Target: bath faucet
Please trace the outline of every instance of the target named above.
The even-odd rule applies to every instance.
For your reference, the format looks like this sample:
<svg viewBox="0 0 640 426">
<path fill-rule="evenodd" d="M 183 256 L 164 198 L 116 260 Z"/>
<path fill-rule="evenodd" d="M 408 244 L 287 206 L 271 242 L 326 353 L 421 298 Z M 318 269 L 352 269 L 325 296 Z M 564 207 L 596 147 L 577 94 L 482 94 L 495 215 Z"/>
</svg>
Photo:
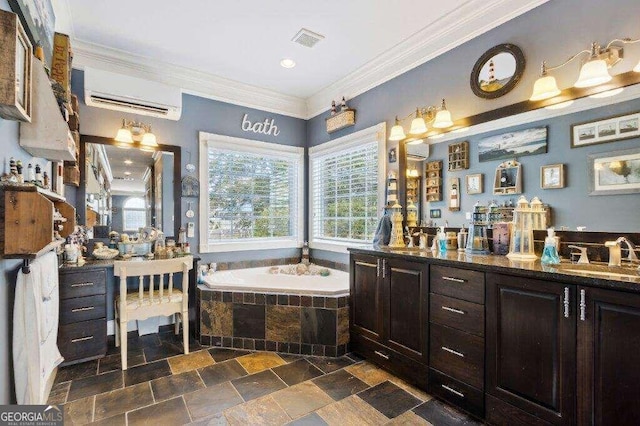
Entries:
<svg viewBox="0 0 640 426">
<path fill-rule="evenodd" d="M 576 246 L 574 245 L 569 245 L 568 248 L 573 248 L 579 250 L 579 254 L 580 256 L 578 261 L 576 262 L 579 264 L 586 264 L 590 263 L 587 252 L 587 247 Z M 571 259 L 573 263 L 573 256 L 577 254 L 572 252 L 571 255 Z"/>
<path fill-rule="evenodd" d="M 609 248 L 609 266 L 621 266 L 622 256 L 621 258 L 622 243 L 626 244 L 627 249 L 629 253 L 625 259 L 631 262 L 638 261 L 638 258 L 634 251 L 635 247 L 626 237 L 621 237 L 614 241 L 609 241 L 605 242 L 605 246 Z"/>
</svg>

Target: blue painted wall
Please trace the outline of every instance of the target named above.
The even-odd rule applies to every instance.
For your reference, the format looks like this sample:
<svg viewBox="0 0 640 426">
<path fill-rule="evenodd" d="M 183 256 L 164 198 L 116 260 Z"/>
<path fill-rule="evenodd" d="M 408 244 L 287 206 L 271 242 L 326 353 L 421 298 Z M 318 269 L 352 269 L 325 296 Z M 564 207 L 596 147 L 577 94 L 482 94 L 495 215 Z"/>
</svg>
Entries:
<svg viewBox="0 0 640 426">
<path fill-rule="evenodd" d="M 80 106 L 81 134 L 113 137 L 120 126 L 123 118 L 138 120 L 152 125 L 159 143 L 180 146 L 182 150 L 182 163 L 181 168 L 183 176 L 187 174 L 185 167 L 188 161 L 198 166 L 198 135 L 200 131 L 230 136 L 276 143 L 292 146 L 304 147 L 306 139 L 306 122 L 303 120 L 189 95 L 183 95 L 183 110 L 181 120 L 173 121 L 133 115 L 87 106 L 84 102 L 84 71 L 74 70 L 72 77 L 72 89 L 81 101 Z M 261 250 L 257 249 L 252 251 L 209 254 L 200 254 L 204 262 L 217 262 L 263 259 L 281 258 L 299 255 L 299 249 L 283 250 Z M 249 113 L 249 119 L 253 121 L 262 121 L 267 117 L 274 118 L 280 132 L 278 136 L 268 135 L 258 135 L 254 133 L 241 131 L 242 118 L 245 113 Z M 182 198 L 183 218 L 176 218 L 185 228 L 188 221 L 184 214 L 187 209 L 187 201 L 193 201 L 193 209 L 198 213 L 198 201 L 194 198 Z M 194 219 L 196 227 L 196 238 L 190 239 L 192 250 L 197 253 L 199 234 L 198 214 Z M 194 173 L 198 176 L 199 170 Z"/>
<path fill-rule="evenodd" d="M 549 2 L 501 26 L 350 100 L 349 106 L 357 109 L 357 125 L 328 136 L 325 129 L 326 112 L 307 121 L 307 145 L 311 147 L 385 121 L 390 130 L 395 116 L 406 116 L 418 106 L 438 103 L 441 98 L 446 98 L 448 107 L 455 119 L 498 108 L 528 99 L 544 58 L 553 66 L 590 45 L 593 40 L 603 43 L 618 37 L 640 37 L 636 16 L 640 16 L 640 3 L 636 0 L 618 0 L 611 2 L 575 0 Z M 549 125 L 549 148 L 547 154 L 523 157 L 524 195 L 530 198 L 536 195 L 552 206 L 556 225 L 574 227 L 584 225 L 588 230 L 629 231 L 640 229 L 640 195 L 587 196 L 587 155 L 640 146 L 640 138 L 574 149 L 570 148 L 569 125 L 599 118 L 640 110 L 640 99 L 619 104 L 516 127 L 525 128 L 541 125 Z M 473 94 L 469 85 L 469 76 L 475 62 L 487 49 L 502 43 L 514 43 L 521 48 L 528 63 L 521 81 L 511 93 L 494 100 L 483 100 Z M 498 161 L 478 163 L 477 141 L 483 136 L 503 133 L 506 128 L 488 134 L 460 138 L 470 142 L 470 170 L 454 173 L 444 172 L 443 178 L 460 177 L 462 182 L 466 174 L 484 173 L 485 193 L 479 196 L 462 196 L 461 212 L 448 212 L 446 201 L 431 204 L 431 208 L 442 208 L 442 222 L 447 219 L 452 227 L 465 223 L 464 213 L 478 200 L 485 202 L 503 197 L 492 196 L 492 181 Z M 567 187 L 559 190 L 540 190 L 539 166 L 563 162 L 567 168 Z M 561 88 L 570 87 L 577 78 L 580 62 L 575 62 L 554 73 Z M 640 59 L 640 44 L 625 46 L 625 57 L 632 58 L 619 64 L 614 73 L 629 71 Z M 448 145 L 457 141 L 432 144 L 430 159 L 446 161 Z M 344 262 L 348 259 L 347 255 L 314 250 L 312 256 Z"/>
</svg>

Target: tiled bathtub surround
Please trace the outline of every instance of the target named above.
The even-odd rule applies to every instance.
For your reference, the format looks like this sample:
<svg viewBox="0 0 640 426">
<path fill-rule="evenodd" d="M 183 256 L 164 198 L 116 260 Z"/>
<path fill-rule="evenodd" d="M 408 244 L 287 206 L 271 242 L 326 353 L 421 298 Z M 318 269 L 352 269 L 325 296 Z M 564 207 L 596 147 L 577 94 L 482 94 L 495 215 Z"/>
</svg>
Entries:
<svg viewBox="0 0 640 426">
<path fill-rule="evenodd" d="M 276 351 L 285 353 L 335 357 L 346 354 L 349 338 L 349 318 L 348 296 L 333 297 L 261 293 L 231 292 L 212 290 L 199 286 L 197 292 L 200 309 L 200 340 L 203 345 L 241 349 Z"/>
</svg>

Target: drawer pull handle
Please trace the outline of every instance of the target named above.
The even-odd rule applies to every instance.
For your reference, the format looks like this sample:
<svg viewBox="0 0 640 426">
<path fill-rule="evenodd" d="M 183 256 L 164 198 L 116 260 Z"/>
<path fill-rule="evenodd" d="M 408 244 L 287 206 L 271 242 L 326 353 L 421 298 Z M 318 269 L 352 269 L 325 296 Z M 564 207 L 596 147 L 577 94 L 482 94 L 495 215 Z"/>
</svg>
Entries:
<svg viewBox="0 0 640 426">
<path fill-rule="evenodd" d="M 466 313 L 462 310 L 457 309 L 445 306 L 442 306 L 442 309 L 447 311 L 463 315 Z"/>
<path fill-rule="evenodd" d="M 390 358 L 389 356 L 383 353 L 378 351 L 374 351 L 374 353 L 383 358 L 386 360 L 389 360 Z"/>
<path fill-rule="evenodd" d="M 466 397 L 464 395 L 464 394 L 446 385 L 442 384 L 441 387 L 450 392 L 462 398 Z"/>
<path fill-rule="evenodd" d="M 458 283 L 464 283 L 467 281 L 463 279 L 462 279 L 445 276 L 443 276 L 442 279 L 448 281 L 450 281 Z"/>
<path fill-rule="evenodd" d="M 81 338 L 72 339 L 71 342 L 72 343 L 76 343 L 84 341 L 86 341 L 90 340 L 94 338 L 93 334 L 92 336 L 89 336 Z"/>
<path fill-rule="evenodd" d="M 586 307 L 587 309 L 586 300 L 586 291 L 582 288 L 580 291 L 580 301 L 579 305 L 580 309 L 580 320 L 585 322 L 586 318 Z"/>
<path fill-rule="evenodd" d="M 95 284 L 92 282 L 87 282 L 83 283 L 80 283 L 72 284 L 71 287 L 83 287 L 92 286 Z"/>
<path fill-rule="evenodd" d="M 462 353 L 449 348 L 444 346 L 442 346 L 441 349 L 455 355 L 460 357 L 464 357 L 465 355 Z"/>
<path fill-rule="evenodd" d="M 564 298 L 563 303 L 564 309 L 563 313 L 565 318 L 569 318 L 570 314 L 570 301 L 569 299 L 570 295 L 570 291 L 568 287 L 564 287 Z"/>
<path fill-rule="evenodd" d="M 88 306 L 90 307 L 75 308 L 70 311 L 73 313 L 87 311 L 93 310 L 96 308 L 93 306 Z"/>
</svg>

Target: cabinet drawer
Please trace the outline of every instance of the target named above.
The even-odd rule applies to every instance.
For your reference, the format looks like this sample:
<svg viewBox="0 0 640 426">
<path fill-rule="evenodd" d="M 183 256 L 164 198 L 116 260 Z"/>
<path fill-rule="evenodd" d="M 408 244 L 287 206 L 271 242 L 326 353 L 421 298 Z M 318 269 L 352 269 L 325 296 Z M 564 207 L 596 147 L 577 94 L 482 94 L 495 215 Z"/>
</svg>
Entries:
<svg viewBox="0 0 640 426">
<path fill-rule="evenodd" d="M 65 364 L 73 361 L 91 358 L 97 358 L 106 354 L 107 348 L 106 334 L 107 330 L 105 319 L 86 321 L 59 326 L 58 345 L 59 349 L 62 355 L 65 359 Z"/>
<path fill-rule="evenodd" d="M 59 286 L 60 290 L 60 299 L 64 299 L 102 294 L 106 294 L 106 272 L 103 268 L 98 270 L 78 271 L 61 273 Z"/>
<path fill-rule="evenodd" d="M 456 298 L 480 304 L 484 304 L 485 282 L 484 273 L 465 269 L 455 268 L 436 265 L 432 265 L 430 269 L 430 290 L 431 292 Z"/>
<path fill-rule="evenodd" d="M 430 324 L 430 366 L 439 370 L 456 379 L 469 384 L 479 389 L 484 389 L 484 339 L 479 337 L 450 328 L 434 324 Z"/>
<path fill-rule="evenodd" d="M 481 305 L 442 295 L 430 293 L 430 322 L 450 327 L 483 337 L 484 331 L 485 318 L 484 305 Z"/>
<path fill-rule="evenodd" d="M 425 364 L 418 362 L 395 351 L 379 343 L 358 334 L 352 334 L 350 344 L 350 349 L 366 358 L 366 359 L 379 365 L 411 383 L 415 384 L 419 387 L 426 390 L 428 375 L 428 368 Z"/>
<path fill-rule="evenodd" d="M 106 296 L 103 294 L 91 296 L 60 300 L 60 324 L 66 324 L 102 318 L 106 318 Z"/>
<path fill-rule="evenodd" d="M 450 377 L 430 367 L 429 372 L 429 383 L 428 392 L 433 395 L 442 399 L 458 407 L 476 417 L 482 419 L 484 416 L 484 396 L 483 392 Z"/>
</svg>

